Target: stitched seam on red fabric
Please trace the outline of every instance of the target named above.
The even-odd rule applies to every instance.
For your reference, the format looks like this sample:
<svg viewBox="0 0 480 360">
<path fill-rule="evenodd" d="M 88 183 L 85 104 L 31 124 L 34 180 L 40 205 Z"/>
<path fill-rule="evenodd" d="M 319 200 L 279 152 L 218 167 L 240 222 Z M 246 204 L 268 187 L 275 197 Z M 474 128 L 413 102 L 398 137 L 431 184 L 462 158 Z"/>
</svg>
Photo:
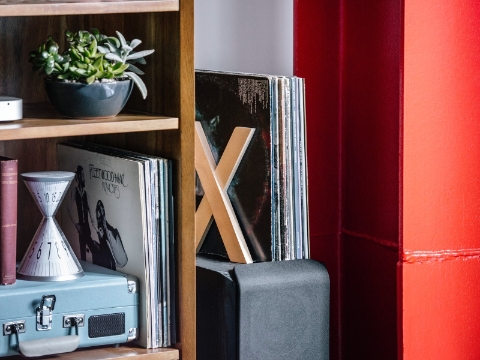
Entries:
<svg viewBox="0 0 480 360">
<path fill-rule="evenodd" d="M 373 242 L 381 246 L 388 248 L 388 249 L 397 251 L 398 249 L 398 244 L 395 242 L 391 240 L 385 239 L 383 239 L 365 234 L 360 233 L 348 230 L 343 228 L 341 233 L 354 237 L 359 238 Z"/>
<path fill-rule="evenodd" d="M 403 257 L 402 261 L 405 263 L 419 263 L 443 261 L 461 259 L 466 260 L 476 258 L 480 258 L 480 249 L 461 249 L 457 250 L 448 250 L 426 251 L 413 251 L 405 250 L 403 253 Z"/>
</svg>

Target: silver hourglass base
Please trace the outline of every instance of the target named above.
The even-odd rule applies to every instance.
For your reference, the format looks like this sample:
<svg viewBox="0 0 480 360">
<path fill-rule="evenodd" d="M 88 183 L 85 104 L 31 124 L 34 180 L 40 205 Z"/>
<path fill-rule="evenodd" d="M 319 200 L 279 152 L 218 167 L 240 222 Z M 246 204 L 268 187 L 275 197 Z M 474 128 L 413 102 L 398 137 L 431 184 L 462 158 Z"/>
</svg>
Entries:
<svg viewBox="0 0 480 360">
<path fill-rule="evenodd" d="M 73 172 L 46 171 L 48 172 L 25 173 L 21 175 L 37 206 L 44 216 L 17 270 L 17 278 L 22 279 L 40 281 L 63 281 L 72 280 L 84 276 L 83 270 L 70 245 L 54 217 L 74 176 Z"/>
<path fill-rule="evenodd" d="M 76 279 L 84 276 L 83 270 L 71 248 L 69 243 L 54 217 L 44 217 L 41 222 L 23 259 L 17 271 L 17 276 L 19 279 L 40 281 L 64 281 Z M 37 261 L 40 259 L 44 261 Z"/>
</svg>

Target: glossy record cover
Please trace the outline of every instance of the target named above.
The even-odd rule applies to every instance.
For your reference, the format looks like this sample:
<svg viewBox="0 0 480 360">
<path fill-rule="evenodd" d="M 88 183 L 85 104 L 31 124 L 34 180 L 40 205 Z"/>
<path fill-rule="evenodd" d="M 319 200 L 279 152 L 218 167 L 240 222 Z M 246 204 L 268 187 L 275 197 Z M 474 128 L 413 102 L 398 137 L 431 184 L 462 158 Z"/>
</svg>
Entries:
<svg viewBox="0 0 480 360">
<path fill-rule="evenodd" d="M 270 127 L 271 111 L 271 76 L 250 76 L 239 74 L 203 71 L 196 70 L 196 120 L 201 123 L 217 165 L 236 126 L 255 128 L 254 134 L 227 192 L 254 261 L 271 261 L 272 255 L 271 216 L 272 212 L 271 197 L 271 141 Z M 200 253 L 212 254 L 228 257 L 217 227 L 214 220 L 203 243 Z M 204 195 L 202 186 L 197 176 L 196 194 L 197 198 L 197 207 Z"/>
</svg>

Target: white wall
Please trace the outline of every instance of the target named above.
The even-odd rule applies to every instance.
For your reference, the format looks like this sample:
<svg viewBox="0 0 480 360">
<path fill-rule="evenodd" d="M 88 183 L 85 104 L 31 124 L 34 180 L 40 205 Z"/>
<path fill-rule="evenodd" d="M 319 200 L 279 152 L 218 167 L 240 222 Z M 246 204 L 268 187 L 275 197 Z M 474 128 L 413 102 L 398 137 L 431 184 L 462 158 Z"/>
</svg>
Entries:
<svg viewBox="0 0 480 360">
<path fill-rule="evenodd" d="M 248 72 L 292 76 L 293 72 L 293 0 L 195 0 L 195 67 L 199 69 L 205 69 Z"/>
</svg>

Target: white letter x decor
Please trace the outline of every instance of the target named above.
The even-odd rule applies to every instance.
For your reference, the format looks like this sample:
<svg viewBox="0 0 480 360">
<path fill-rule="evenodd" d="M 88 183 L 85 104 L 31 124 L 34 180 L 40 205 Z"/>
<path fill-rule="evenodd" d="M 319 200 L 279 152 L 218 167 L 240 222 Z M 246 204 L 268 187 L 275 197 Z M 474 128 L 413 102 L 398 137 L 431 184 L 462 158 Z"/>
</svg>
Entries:
<svg viewBox="0 0 480 360">
<path fill-rule="evenodd" d="M 195 126 L 196 131 L 195 142 L 195 166 L 205 194 L 195 214 L 195 241 L 198 252 L 214 217 L 230 260 L 230 261 L 241 263 L 252 263 L 253 261 L 229 198 L 226 191 L 237 169 L 254 132 L 252 128 L 236 127 L 217 166 L 216 165 L 203 129 L 200 122 L 196 121 Z"/>
</svg>

